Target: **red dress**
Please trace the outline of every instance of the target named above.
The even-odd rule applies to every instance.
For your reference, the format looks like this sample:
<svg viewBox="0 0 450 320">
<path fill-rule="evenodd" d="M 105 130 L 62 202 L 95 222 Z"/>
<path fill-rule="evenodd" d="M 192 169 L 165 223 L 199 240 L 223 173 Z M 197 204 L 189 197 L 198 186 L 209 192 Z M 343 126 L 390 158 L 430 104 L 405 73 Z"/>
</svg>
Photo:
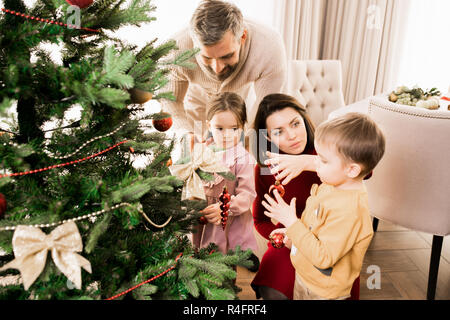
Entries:
<svg viewBox="0 0 450 320">
<path fill-rule="evenodd" d="M 290 250 L 285 247 L 276 250 L 269 242 L 267 244 L 268 248 L 261 260 L 259 269 L 251 284 L 256 293 L 257 298 L 260 298 L 257 286 L 267 286 L 281 292 L 291 300 L 293 299 L 293 290 L 295 279 L 295 270 L 290 259 Z M 255 228 L 264 238 L 268 239 L 271 232 L 275 229 L 285 227 L 280 223 L 274 225 L 269 217 L 264 214 L 265 209 L 261 204 L 271 185 L 275 183 L 275 178 L 270 173 L 268 168 L 255 165 L 255 186 L 257 195 L 254 201 L 252 210 Z M 289 204 L 292 198 L 296 196 L 296 201 L 297 217 L 300 218 L 305 206 L 306 200 L 309 197 L 312 184 L 321 184 L 321 182 L 316 173 L 304 171 L 301 174 L 284 186 L 285 190 L 284 201 Z M 351 300 L 359 300 L 359 276 L 354 283 L 351 292 Z M 306 154 L 316 154 L 314 150 L 310 150 L 303 153 Z"/>
</svg>

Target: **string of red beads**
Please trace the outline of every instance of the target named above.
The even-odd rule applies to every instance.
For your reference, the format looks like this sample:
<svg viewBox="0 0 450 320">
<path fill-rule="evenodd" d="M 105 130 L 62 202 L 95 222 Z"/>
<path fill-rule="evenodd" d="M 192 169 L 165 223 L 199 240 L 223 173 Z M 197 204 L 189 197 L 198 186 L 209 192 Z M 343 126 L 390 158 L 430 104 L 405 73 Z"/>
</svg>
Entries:
<svg viewBox="0 0 450 320">
<path fill-rule="evenodd" d="M 184 253 L 180 253 L 175 259 L 175 263 L 173 266 L 159 274 L 153 277 L 134 286 L 116 295 L 106 299 L 107 300 L 112 300 L 117 298 L 139 287 L 156 279 L 164 275 L 175 268 L 176 266 L 176 262 L 180 259 L 183 254 Z"/>
<path fill-rule="evenodd" d="M 43 19 L 41 18 L 28 15 L 12 10 L 1 8 L 1 12 L 2 11 L 9 14 L 18 16 L 31 20 L 35 20 L 41 22 L 48 23 L 52 24 L 80 30 L 84 30 L 92 32 L 100 32 L 100 30 L 92 29 L 83 27 L 79 27 L 75 25 L 67 24 L 61 22 L 53 21 L 55 20 Z"/>
<path fill-rule="evenodd" d="M 68 162 L 51 166 L 44 168 L 23 172 L 6 174 L 0 175 L 0 178 L 6 177 L 19 176 L 25 175 L 32 174 L 49 170 L 56 168 L 74 164 L 85 161 L 98 156 L 111 150 L 117 147 L 126 142 L 128 140 L 124 140 L 104 150 L 97 153 L 81 159 L 75 160 Z"/>
</svg>

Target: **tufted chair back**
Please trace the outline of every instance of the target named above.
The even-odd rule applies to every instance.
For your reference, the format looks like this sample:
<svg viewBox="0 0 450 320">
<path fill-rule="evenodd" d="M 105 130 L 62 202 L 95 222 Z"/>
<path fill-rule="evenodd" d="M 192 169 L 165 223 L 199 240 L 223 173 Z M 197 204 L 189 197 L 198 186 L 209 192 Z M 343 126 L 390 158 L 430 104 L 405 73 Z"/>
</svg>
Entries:
<svg viewBox="0 0 450 320">
<path fill-rule="evenodd" d="M 295 97 L 307 110 L 313 122 L 316 126 L 328 118 L 329 113 L 345 105 L 342 89 L 342 73 L 341 62 L 338 60 L 290 60 L 288 66 L 288 70 L 287 93 Z"/>
</svg>

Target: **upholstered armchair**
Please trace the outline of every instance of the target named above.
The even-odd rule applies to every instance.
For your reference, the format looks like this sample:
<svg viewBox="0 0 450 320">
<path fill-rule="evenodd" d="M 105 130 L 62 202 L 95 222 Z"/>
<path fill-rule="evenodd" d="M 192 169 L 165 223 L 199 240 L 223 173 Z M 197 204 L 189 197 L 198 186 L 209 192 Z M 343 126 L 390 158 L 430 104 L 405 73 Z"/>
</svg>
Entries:
<svg viewBox="0 0 450 320">
<path fill-rule="evenodd" d="M 345 105 L 342 89 L 342 73 L 341 62 L 338 60 L 291 60 L 288 64 L 288 70 L 287 93 L 295 97 L 302 105 L 306 107 L 311 119 L 316 126 L 328 118 L 329 113 Z"/>
<path fill-rule="evenodd" d="M 386 139 L 386 146 L 385 155 L 375 169 L 371 178 L 366 181 L 369 197 L 369 205 L 374 218 L 374 230 L 376 231 L 378 219 L 386 220 L 395 224 L 409 229 L 433 234 L 433 239 L 428 282 L 427 299 L 434 299 L 443 238 L 450 233 L 450 111 L 444 110 L 428 110 L 423 108 L 400 105 L 390 102 L 384 97 L 373 97 L 369 102 L 369 116 L 381 127 Z"/>
</svg>

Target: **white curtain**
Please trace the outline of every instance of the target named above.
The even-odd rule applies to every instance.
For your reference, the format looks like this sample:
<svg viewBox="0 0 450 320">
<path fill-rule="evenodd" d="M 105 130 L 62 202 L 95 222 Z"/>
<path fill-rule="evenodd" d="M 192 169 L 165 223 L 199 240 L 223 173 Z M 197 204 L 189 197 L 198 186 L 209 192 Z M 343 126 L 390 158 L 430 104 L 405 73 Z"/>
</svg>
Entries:
<svg viewBox="0 0 450 320">
<path fill-rule="evenodd" d="M 326 0 L 280 0 L 274 1 L 275 5 L 274 12 L 274 26 L 281 34 L 284 40 L 288 59 L 309 60 L 319 59 L 322 41 L 322 35 L 324 27 L 324 21 L 326 6 Z"/>
<path fill-rule="evenodd" d="M 401 53 L 402 58 L 399 61 L 399 68 L 396 78 L 397 78 L 396 85 L 401 85 L 412 86 L 417 85 L 425 89 L 430 89 L 435 86 L 444 94 L 450 91 L 450 1 L 446 0 L 413 0 L 411 3 L 410 14 L 410 18 L 407 24 L 406 31 L 403 35 L 403 40 L 405 44 Z"/>
<path fill-rule="evenodd" d="M 343 92 L 346 105 L 367 97 L 386 91 L 392 87 L 398 67 L 397 61 L 402 45 L 401 36 L 408 17 L 409 0 L 282 0 L 278 5 L 275 20 L 275 24 L 283 36 L 286 44 L 288 58 L 301 60 L 310 59 L 333 59 L 341 61 L 343 74 Z"/>
</svg>

